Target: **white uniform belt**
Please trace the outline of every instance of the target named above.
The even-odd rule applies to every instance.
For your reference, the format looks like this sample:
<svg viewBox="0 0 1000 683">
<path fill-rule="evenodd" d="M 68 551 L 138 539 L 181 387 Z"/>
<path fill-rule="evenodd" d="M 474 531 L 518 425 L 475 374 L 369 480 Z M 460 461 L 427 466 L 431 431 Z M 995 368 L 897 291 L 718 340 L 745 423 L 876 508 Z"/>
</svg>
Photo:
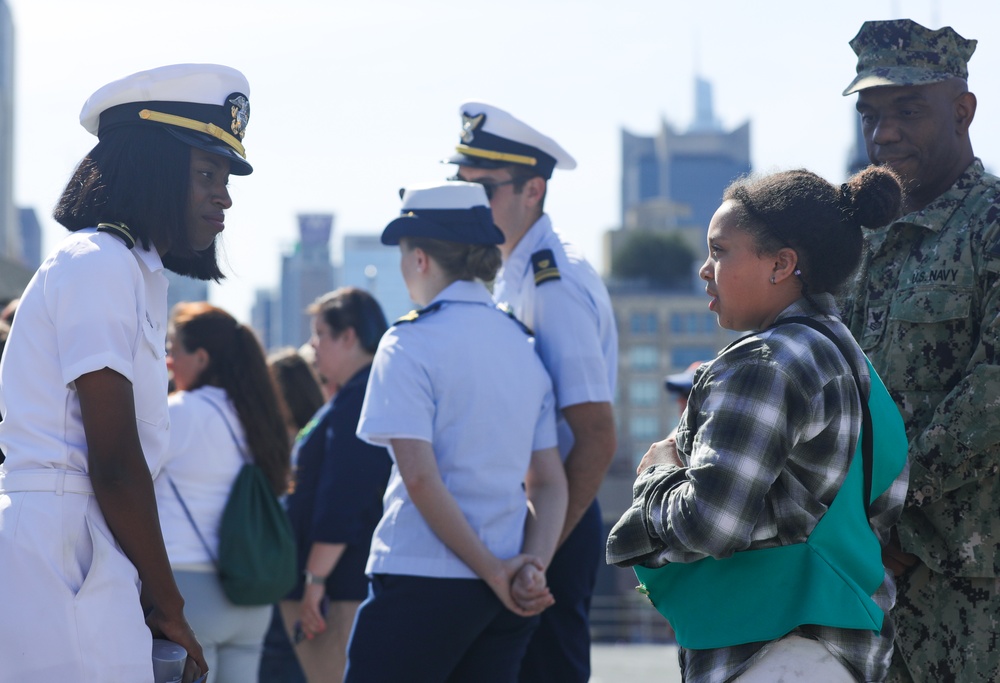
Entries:
<svg viewBox="0 0 1000 683">
<path fill-rule="evenodd" d="M 0 493 L 25 492 L 53 492 L 59 495 L 66 493 L 92 494 L 93 490 L 89 476 L 83 473 L 59 469 L 45 469 L 43 470 L 28 470 L 0 472 Z"/>
</svg>

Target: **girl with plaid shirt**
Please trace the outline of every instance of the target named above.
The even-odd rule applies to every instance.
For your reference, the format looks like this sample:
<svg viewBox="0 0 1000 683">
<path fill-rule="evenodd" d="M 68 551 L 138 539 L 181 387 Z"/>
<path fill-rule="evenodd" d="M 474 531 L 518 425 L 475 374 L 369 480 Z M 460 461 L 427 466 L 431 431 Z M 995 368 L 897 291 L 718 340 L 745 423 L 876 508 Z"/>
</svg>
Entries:
<svg viewBox="0 0 1000 683">
<path fill-rule="evenodd" d="M 881 565 L 880 550 L 900 513 L 906 491 L 905 436 L 891 455 L 878 448 L 865 464 L 869 483 L 874 462 L 876 486 L 868 485 L 870 506 L 863 506 L 854 479 L 849 477 L 863 423 L 863 400 L 886 393 L 838 315 L 834 294 L 856 268 L 862 250 L 862 225 L 883 225 L 899 211 L 901 190 L 893 172 L 870 167 L 839 188 L 802 169 L 739 180 L 728 188 L 708 230 L 709 255 L 700 272 L 721 327 L 752 331 L 696 371 L 688 407 L 674 436 L 653 445 L 639 464 L 633 504 L 609 536 L 608 561 L 621 566 L 671 567 L 705 590 L 695 592 L 697 609 L 675 610 L 683 678 L 690 683 L 711 683 L 785 680 L 884 681 L 892 652 L 893 629 L 888 613 L 894 601 L 894 581 Z M 836 553 L 817 562 L 812 545 L 825 518 L 824 535 L 849 548 L 876 577 L 869 590 L 841 577 L 852 575 L 848 560 Z M 726 623 L 726 615 L 741 614 L 729 607 L 760 591 L 766 594 L 756 610 Z M 853 588 L 859 599 L 846 606 L 823 603 L 829 594 Z M 856 529 L 839 520 L 854 512 L 871 544 L 855 543 Z M 877 423 L 875 433 L 901 434 L 901 422 L 894 412 L 890 421 Z M 766 573 L 744 572 L 749 557 L 766 559 Z M 806 566 L 837 569 L 823 576 L 802 578 Z M 784 561 L 794 548 L 811 548 L 796 557 L 812 559 L 800 565 Z M 708 576 L 725 576 L 732 581 L 706 583 Z M 761 584 L 764 578 L 776 578 L 770 593 Z M 830 516 L 842 487 L 845 499 Z"/>
</svg>

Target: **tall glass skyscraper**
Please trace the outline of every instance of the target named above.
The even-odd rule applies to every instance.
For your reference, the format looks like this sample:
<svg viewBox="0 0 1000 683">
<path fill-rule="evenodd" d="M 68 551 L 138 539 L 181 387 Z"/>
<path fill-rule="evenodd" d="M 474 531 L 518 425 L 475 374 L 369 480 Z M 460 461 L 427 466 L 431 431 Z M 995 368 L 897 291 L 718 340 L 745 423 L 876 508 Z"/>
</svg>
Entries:
<svg viewBox="0 0 1000 683">
<path fill-rule="evenodd" d="M 340 270 L 338 286 L 356 286 L 367 290 L 377 299 L 390 324 L 397 319 L 416 307 L 410 298 L 400 270 L 400 251 L 398 247 L 382 245 L 379 234 L 346 234 L 343 240 L 343 264 Z"/>
<path fill-rule="evenodd" d="M 305 311 L 318 297 L 332 290 L 334 286 L 334 275 L 330 251 L 330 240 L 332 235 L 334 218 L 333 214 L 302 214 L 298 217 L 299 240 L 291 253 L 282 256 L 282 266 L 279 313 L 281 340 L 270 340 L 280 345 L 297 347 L 309 340 L 311 333 L 311 316 Z"/>
<path fill-rule="evenodd" d="M 721 202 L 722 191 L 735 178 L 750 171 L 750 122 L 727 132 L 714 117 L 711 84 L 699 77 L 695 83 L 695 118 L 689 129 L 681 134 L 665 121 L 656 137 L 641 136 L 622 130 L 622 162 L 621 223 L 623 227 L 655 227 L 630 225 L 636 212 L 646 203 L 667 202 L 677 207 L 677 227 L 698 227 L 706 231 L 713 213 Z"/>
<path fill-rule="evenodd" d="M 0 256 L 15 261 L 21 261 L 20 229 L 18 215 L 13 203 L 13 139 L 14 89 L 13 85 L 14 69 L 14 30 L 11 12 L 5 0 L 0 0 Z"/>
</svg>

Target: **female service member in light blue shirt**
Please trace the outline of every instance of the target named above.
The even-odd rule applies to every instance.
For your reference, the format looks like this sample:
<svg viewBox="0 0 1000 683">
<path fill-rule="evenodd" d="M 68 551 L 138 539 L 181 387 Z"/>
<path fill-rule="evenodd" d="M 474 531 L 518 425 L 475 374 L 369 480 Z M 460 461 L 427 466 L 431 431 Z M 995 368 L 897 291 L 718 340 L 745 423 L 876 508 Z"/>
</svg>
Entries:
<svg viewBox="0 0 1000 683">
<path fill-rule="evenodd" d="M 553 602 L 544 581 L 544 570 L 553 555 L 566 512 L 566 481 L 556 444 L 553 388 L 526 327 L 495 307 L 483 282 L 493 279 L 500 264 L 498 245 L 504 238 L 493 223 L 484 189 L 480 185 L 456 182 L 411 189 L 404 194 L 402 215 L 387 226 L 381 241 L 401 247 L 401 269 L 412 299 L 424 308 L 397 322 L 383 337 L 375 355 L 357 434 L 364 440 L 388 446 L 394 465 L 366 569 L 371 578 L 369 595 L 359 611 L 349 645 L 346 681 L 513 681 L 538 613 Z"/>
</svg>

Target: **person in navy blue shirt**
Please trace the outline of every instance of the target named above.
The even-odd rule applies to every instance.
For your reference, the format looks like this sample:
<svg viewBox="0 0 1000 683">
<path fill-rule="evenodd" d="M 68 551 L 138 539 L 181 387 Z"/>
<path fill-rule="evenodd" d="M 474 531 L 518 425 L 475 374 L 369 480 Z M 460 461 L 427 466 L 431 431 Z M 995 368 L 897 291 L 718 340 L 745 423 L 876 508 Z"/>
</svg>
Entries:
<svg viewBox="0 0 1000 683">
<path fill-rule="evenodd" d="M 347 643 L 354 615 L 369 589 L 365 570 L 372 534 L 382 514 L 382 500 L 392 463 L 385 449 L 365 443 L 355 436 L 374 352 L 388 324 L 378 303 L 370 294 L 358 288 L 342 288 L 321 297 L 308 311 L 314 315 L 312 344 L 319 373 L 339 390 L 302 431 L 297 442 L 295 487 L 286 504 L 297 539 L 302 580 L 280 606 L 283 618 L 308 681 L 339 681 L 343 677 Z"/>
</svg>

